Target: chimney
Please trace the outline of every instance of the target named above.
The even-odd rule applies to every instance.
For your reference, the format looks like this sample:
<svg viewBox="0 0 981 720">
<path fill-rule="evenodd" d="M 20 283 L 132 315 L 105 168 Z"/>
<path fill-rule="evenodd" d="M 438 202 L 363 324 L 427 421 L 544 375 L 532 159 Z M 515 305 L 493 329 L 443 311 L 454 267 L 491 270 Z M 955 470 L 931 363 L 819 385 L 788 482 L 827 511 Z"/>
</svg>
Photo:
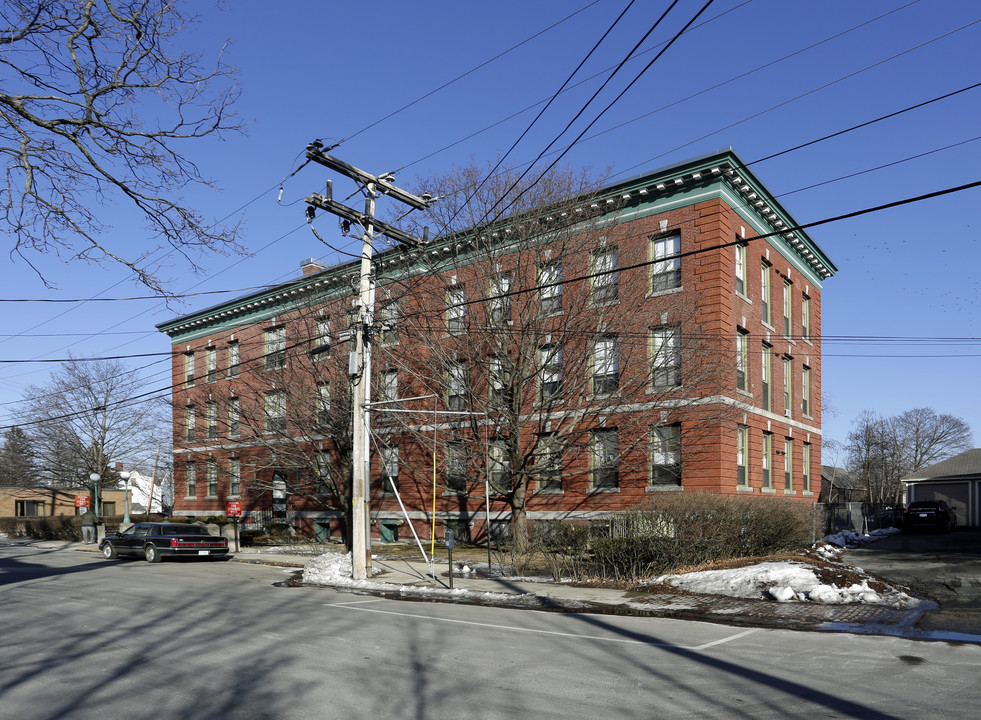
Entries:
<svg viewBox="0 0 981 720">
<path fill-rule="evenodd" d="M 303 276 L 305 276 L 325 270 L 327 268 L 314 258 L 303 259 L 301 266 Z"/>
</svg>

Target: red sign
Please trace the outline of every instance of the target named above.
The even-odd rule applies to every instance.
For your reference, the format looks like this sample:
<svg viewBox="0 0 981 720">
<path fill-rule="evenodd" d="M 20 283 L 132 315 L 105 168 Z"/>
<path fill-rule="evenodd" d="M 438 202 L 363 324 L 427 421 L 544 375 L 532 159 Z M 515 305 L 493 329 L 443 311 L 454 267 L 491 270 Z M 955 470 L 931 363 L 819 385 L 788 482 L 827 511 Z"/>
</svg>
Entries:
<svg viewBox="0 0 981 720">
<path fill-rule="evenodd" d="M 226 501 L 226 512 L 227 516 L 232 517 L 237 517 L 242 515 L 241 501 Z"/>
<path fill-rule="evenodd" d="M 91 500 L 89 496 L 75 496 L 75 507 L 83 507 L 87 508 L 90 507 L 90 500 Z"/>
</svg>

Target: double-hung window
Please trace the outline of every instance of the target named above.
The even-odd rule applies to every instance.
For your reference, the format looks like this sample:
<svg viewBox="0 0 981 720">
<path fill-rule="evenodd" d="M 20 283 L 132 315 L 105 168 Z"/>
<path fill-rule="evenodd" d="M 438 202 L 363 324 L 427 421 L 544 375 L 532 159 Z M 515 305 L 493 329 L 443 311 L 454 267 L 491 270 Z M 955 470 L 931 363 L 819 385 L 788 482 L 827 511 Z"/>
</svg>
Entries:
<svg viewBox="0 0 981 720">
<path fill-rule="evenodd" d="M 792 334 L 792 310 L 793 286 L 789 281 L 785 281 L 784 285 L 783 300 L 784 300 L 783 317 L 783 333 L 785 337 L 790 338 Z"/>
<path fill-rule="evenodd" d="M 492 489 L 499 494 L 505 494 L 511 491 L 511 472 L 510 449 L 508 441 L 501 439 L 496 439 L 491 441 L 489 448 L 489 480 Z"/>
<path fill-rule="evenodd" d="M 608 247 L 594 252 L 592 260 L 592 302 L 597 303 L 603 303 L 615 301 L 618 297 L 619 275 L 617 271 L 618 263 L 618 254 L 617 249 Z"/>
<path fill-rule="evenodd" d="M 381 470 L 382 492 L 390 493 L 393 492 L 393 484 L 396 491 L 398 488 L 399 468 L 400 464 L 399 459 L 399 448 L 396 446 L 385 446 L 380 449 Z"/>
<path fill-rule="evenodd" d="M 763 477 L 762 487 L 767 489 L 772 488 L 772 441 L 773 437 L 772 433 L 764 432 L 763 435 L 762 458 L 761 456 Z"/>
<path fill-rule="evenodd" d="M 196 415 L 195 408 L 192 404 L 185 407 L 185 437 L 187 441 L 194 441 L 196 438 Z"/>
<path fill-rule="evenodd" d="M 792 438 L 785 438 L 784 449 L 784 488 L 789 491 L 793 489 L 793 442 Z"/>
<path fill-rule="evenodd" d="M 807 417 L 811 417 L 810 397 L 811 393 L 810 382 L 810 368 L 804 365 L 802 375 L 802 408 L 803 414 Z"/>
<path fill-rule="evenodd" d="M 651 257 L 653 261 L 651 275 L 651 291 L 655 293 L 681 287 L 680 234 L 675 234 L 651 239 Z"/>
<path fill-rule="evenodd" d="M 554 398 L 561 392 L 562 378 L 562 351 L 560 346 L 555 344 L 542 346 L 539 350 L 539 361 L 540 383 L 539 397 L 540 401 L 545 402 Z"/>
<path fill-rule="evenodd" d="M 447 332 L 450 334 L 460 334 L 466 332 L 466 298 L 463 286 L 452 286 L 447 291 L 447 307 L 446 312 Z"/>
<path fill-rule="evenodd" d="M 195 356 L 193 351 L 184 353 L 184 368 L 185 386 L 188 387 L 193 386 L 195 381 Z"/>
<path fill-rule="evenodd" d="M 399 387 L 399 375 L 397 370 L 388 370 L 381 373 L 379 391 L 379 399 L 383 401 L 393 401 L 398 399 Z"/>
<path fill-rule="evenodd" d="M 187 462 L 185 469 L 186 493 L 186 498 L 196 498 L 196 464 L 193 462 Z"/>
<path fill-rule="evenodd" d="M 747 278 L 746 255 L 746 244 L 738 244 L 734 246 L 735 256 L 735 272 L 736 292 L 743 296 L 747 295 Z"/>
<path fill-rule="evenodd" d="M 611 336 L 598 338 L 594 346 L 592 389 L 594 395 L 608 395 L 615 392 L 619 386 L 619 358 L 616 338 Z"/>
<path fill-rule="evenodd" d="M 749 428 L 744 425 L 738 425 L 736 436 L 736 454 L 737 486 L 748 487 L 748 477 L 747 470 L 749 445 L 748 440 Z"/>
<path fill-rule="evenodd" d="M 315 350 L 317 354 L 312 354 L 312 359 L 316 362 L 329 357 L 330 339 L 330 320 L 328 316 L 319 316 L 315 322 L 315 337 L 312 343 L 311 351 Z"/>
<path fill-rule="evenodd" d="M 240 401 L 238 397 L 231 397 L 228 402 L 228 437 L 233 438 L 238 437 L 240 433 Z"/>
<path fill-rule="evenodd" d="M 561 473 L 561 454 L 560 443 L 554 434 L 540 435 L 535 451 L 535 474 L 538 492 L 558 492 L 562 490 Z"/>
<path fill-rule="evenodd" d="M 238 341 L 230 341 L 227 346 L 226 356 L 227 362 L 227 376 L 230 378 L 235 378 L 239 376 L 240 354 L 240 347 Z"/>
<path fill-rule="evenodd" d="M 390 301 L 380 307 L 380 318 L 381 322 L 379 339 L 380 344 L 387 345 L 399 343 L 399 327 L 401 320 L 401 309 L 398 303 L 394 301 Z"/>
<path fill-rule="evenodd" d="M 805 341 L 810 339 L 810 299 L 807 295 L 803 295 L 801 300 L 802 310 L 802 337 Z"/>
<path fill-rule="evenodd" d="M 283 325 L 265 330 L 264 337 L 264 364 L 266 370 L 284 369 L 286 362 L 286 329 Z"/>
<path fill-rule="evenodd" d="M 267 392 L 264 397 L 265 427 L 265 432 L 269 433 L 278 432 L 285 432 L 286 428 L 286 393 L 283 391 L 278 391 Z"/>
<path fill-rule="evenodd" d="M 331 403 L 329 383 L 325 381 L 317 382 L 316 389 L 316 423 L 322 427 L 330 425 L 330 413 Z"/>
<path fill-rule="evenodd" d="M 214 401 L 209 401 L 206 405 L 206 430 L 208 439 L 216 439 L 218 435 L 218 423 L 217 419 L 218 411 L 218 404 Z"/>
<path fill-rule="evenodd" d="M 461 362 L 454 362 L 449 365 L 447 369 L 447 406 L 450 411 L 465 411 L 467 407 L 467 379 L 466 366 Z"/>
<path fill-rule="evenodd" d="M 681 428 L 680 424 L 652 427 L 650 456 L 651 466 L 651 486 L 675 486 L 681 484 Z"/>
<path fill-rule="evenodd" d="M 562 277 L 561 266 L 557 264 L 549 264 L 540 268 L 539 277 L 541 315 L 552 315 L 562 311 Z"/>
<path fill-rule="evenodd" d="M 762 377 L 762 408 L 767 411 L 772 410 L 771 399 L 772 360 L 772 346 L 763 342 L 761 355 Z"/>
<path fill-rule="evenodd" d="M 207 461 L 206 466 L 206 496 L 210 498 L 217 497 L 217 486 L 218 476 L 217 461 L 213 459 Z"/>
<path fill-rule="evenodd" d="M 508 274 L 502 274 L 491 278 L 489 292 L 489 318 L 492 325 L 504 325 L 510 322 L 512 313 L 511 300 L 512 277 Z"/>
<path fill-rule="evenodd" d="M 785 358 L 784 363 L 784 413 L 789 418 L 792 414 L 792 379 L 793 367 L 791 358 Z"/>
<path fill-rule="evenodd" d="M 678 339 L 679 331 L 677 326 L 657 326 L 651 330 L 651 368 L 653 387 L 669 387 L 681 385 L 681 376 L 680 372 L 681 358 Z"/>
<path fill-rule="evenodd" d="M 602 429 L 592 431 L 591 444 L 591 488 L 596 489 L 614 489 L 618 487 L 619 477 L 619 466 L 620 460 L 618 431 L 614 429 Z"/>
<path fill-rule="evenodd" d="M 241 461 L 237 458 L 231 458 L 229 461 L 229 496 L 237 497 L 241 495 Z"/>
<path fill-rule="evenodd" d="M 449 492 L 466 492 L 466 474 L 467 470 L 466 453 L 466 448 L 464 444 L 459 442 L 451 442 L 446 444 L 446 487 Z"/>
<path fill-rule="evenodd" d="M 804 443 L 802 449 L 802 488 L 804 492 L 810 492 L 811 488 L 810 475 L 811 449 L 810 443 Z"/>
<path fill-rule="evenodd" d="M 206 348 L 205 352 L 206 370 L 206 382 L 210 383 L 217 381 L 217 374 L 218 370 L 217 365 L 217 348 L 212 346 Z"/>
<path fill-rule="evenodd" d="M 764 261 L 761 266 L 761 310 L 762 322 L 768 325 L 771 323 L 771 266 Z"/>
<path fill-rule="evenodd" d="M 748 358 L 748 331 L 741 328 L 737 328 L 736 343 L 736 361 L 737 389 L 741 391 L 748 392 L 749 388 L 748 377 L 748 369 L 749 365 Z"/>
<path fill-rule="evenodd" d="M 490 399 L 492 403 L 499 406 L 508 402 L 511 395 L 511 378 L 510 363 L 507 357 L 498 355 L 494 355 L 489 360 L 488 381 L 490 392 Z"/>
</svg>

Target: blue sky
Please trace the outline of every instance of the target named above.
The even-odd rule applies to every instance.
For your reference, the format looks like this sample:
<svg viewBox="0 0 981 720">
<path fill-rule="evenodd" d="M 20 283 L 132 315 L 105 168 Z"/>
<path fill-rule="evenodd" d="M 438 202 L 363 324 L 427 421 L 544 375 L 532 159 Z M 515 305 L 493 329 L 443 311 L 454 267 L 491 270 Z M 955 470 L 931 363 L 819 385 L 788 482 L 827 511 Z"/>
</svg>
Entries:
<svg viewBox="0 0 981 720">
<path fill-rule="evenodd" d="M 338 261 L 305 224 L 303 196 L 322 190 L 328 172 L 312 164 L 282 183 L 302 160 L 305 145 L 315 138 L 342 143 L 333 154 L 374 174 L 398 169 L 397 184 L 474 162 L 482 166 L 507 150 L 620 13 L 629 0 L 499 2 L 351 3 L 236 1 L 217 8 L 201 8 L 199 22 L 184 38 L 187 49 L 213 54 L 227 37 L 226 61 L 239 68 L 239 115 L 248 125 L 246 134 L 188 144 L 185 151 L 221 189 L 190 191 L 186 199 L 209 217 L 242 220 L 250 256 L 214 256 L 200 260 L 207 272 L 195 276 L 177 256 L 165 260 L 169 288 L 178 294 L 252 287 L 294 278 L 304 257 Z M 879 1 L 715 0 L 694 27 L 665 52 L 562 160 L 622 179 L 730 145 L 749 162 L 980 82 L 981 8 L 961 0 Z M 832 412 L 824 414 L 825 437 L 843 441 L 854 418 L 865 408 L 889 415 L 923 405 L 966 419 L 981 443 L 981 318 L 978 273 L 981 188 L 815 228 L 809 233 L 840 269 L 823 288 L 824 390 Z M 801 224 L 976 181 L 981 168 L 981 88 L 752 166 L 752 170 Z M 77 303 L 2 303 L 0 360 L 165 353 L 170 345 L 153 325 L 233 296 L 207 295 L 171 304 L 141 300 Z M 570 120 L 615 66 L 669 4 L 666 0 L 637 1 L 576 77 L 584 81 L 559 97 L 510 156 L 515 165 L 532 160 Z M 55 257 L 33 259 L 57 289 L 48 290 L 24 262 L 2 255 L 3 298 L 58 299 L 146 295 L 118 268 L 61 264 Z M 655 55 L 651 49 L 673 36 L 703 5 L 703 0 L 682 0 L 566 137 L 571 141 Z M 27 384 L 45 382 L 50 363 L 0 364 L 0 426 L 16 422 L 15 404 Z M 146 246 L 141 228 L 120 208 L 107 207 L 104 215 L 113 245 L 133 251 Z M 143 371 L 148 389 L 169 385 L 169 365 L 163 358 L 147 357 L 129 361 Z M 346 244 L 326 217 L 317 227 L 332 244 Z"/>
</svg>

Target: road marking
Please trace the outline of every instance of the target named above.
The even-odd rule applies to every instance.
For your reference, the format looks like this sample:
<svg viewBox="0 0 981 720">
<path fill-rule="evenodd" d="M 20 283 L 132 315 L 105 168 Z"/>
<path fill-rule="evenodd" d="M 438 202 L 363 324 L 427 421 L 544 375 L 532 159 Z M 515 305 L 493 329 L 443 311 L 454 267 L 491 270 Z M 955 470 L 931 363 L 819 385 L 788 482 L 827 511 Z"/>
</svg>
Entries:
<svg viewBox="0 0 981 720">
<path fill-rule="evenodd" d="M 360 603 L 354 603 L 326 603 L 325 607 L 335 607 L 366 612 L 391 615 L 431 621 L 473 626 L 491 629 L 507 630 L 521 632 L 590 640 L 597 641 L 670 648 L 697 651 L 742 637 L 756 631 L 751 629 L 732 636 L 695 647 L 687 647 L 673 643 L 658 642 L 611 637 L 607 637 L 519 627 L 421 615 L 360 607 Z M 379 599 L 362 601 L 366 603 L 383 601 Z"/>
<path fill-rule="evenodd" d="M 732 636 L 714 641 L 692 648 L 694 651 L 701 651 L 711 647 L 723 644 L 751 634 L 756 632 L 757 629 L 750 629 Z"/>
<path fill-rule="evenodd" d="M 345 606 L 350 606 L 363 604 L 370 603 L 381 602 L 385 599 L 381 598 L 374 598 L 372 599 L 367 599 L 359 601 L 355 601 L 340 603 L 327 603 L 326 605 L 331 607 L 338 606 L 338 607 Z"/>
</svg>

